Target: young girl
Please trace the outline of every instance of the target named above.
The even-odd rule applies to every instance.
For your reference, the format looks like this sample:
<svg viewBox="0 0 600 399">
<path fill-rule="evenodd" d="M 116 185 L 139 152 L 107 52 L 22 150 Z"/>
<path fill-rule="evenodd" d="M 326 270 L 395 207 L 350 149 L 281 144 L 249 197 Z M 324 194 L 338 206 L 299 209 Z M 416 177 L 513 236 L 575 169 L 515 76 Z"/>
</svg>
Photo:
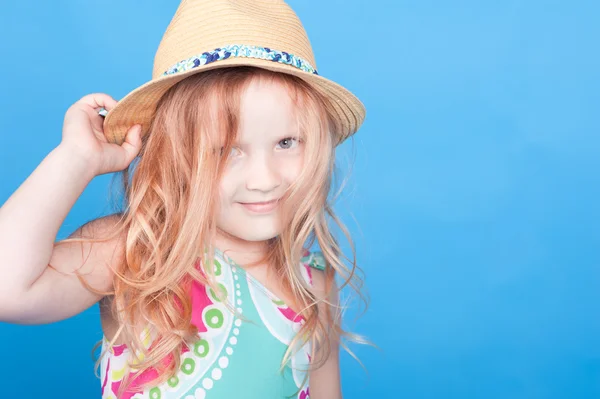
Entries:
<svg viewBox="0 0 600 399">
<path fill-rule="evenodd" d="M 18 323 L 46 323 L 68 318 L 99 302 L 104 336 L 99 360 L 102 398 L 341 398 L 338 352 L 342 336 L 361 341 L 342 329 L 338 291 L 348 284 L 360 294 L 362 283 L 353 257 L 345 257 L 328 224 L 337 222 L 329 199 L 336 146 L 356 131 L 364 119 L 364 106 L 346 89 L 318 75 L 306 33 L 290 6 L 279 0 L 183 0 L 157 51 L 152 80 L 129 94 L 118 103 L 106 94 L 88 94 L 70 107 L 65 116 L 62 141 L 0 209 L 0 320 Z M 121 171 L 125 204 L 117 213 L 91 221 L 75 231 L 68 239 L 55 243 L 56 234 L 72 205 L 94 176 Z M 308 251 L 316 241 L 319 252 Z M 101 113 L 102 108 L 109 111 L 105 121 Z"/>
</svg>

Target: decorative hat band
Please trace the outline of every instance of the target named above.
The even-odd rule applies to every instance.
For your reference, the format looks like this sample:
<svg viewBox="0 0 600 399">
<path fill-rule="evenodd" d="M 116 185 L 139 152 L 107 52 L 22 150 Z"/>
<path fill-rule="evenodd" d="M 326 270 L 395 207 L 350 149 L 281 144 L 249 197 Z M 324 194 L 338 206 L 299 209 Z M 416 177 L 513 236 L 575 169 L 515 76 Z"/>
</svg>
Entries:
<svg viewBox="0 0 600 399">
<path fill-rule="evenodd" d="M 239 45 L 230 45 L 200 54 L 181 61 L 176 64 L 163 73 L 163 76 L 182 72 L 217 61 L 227 59 L 231 57 L 241 57 L 263 59 L 290 65 L 306 72 L 318 75 L 317 70 L 310 65 L 307 61 L 299 57 L 284 51 L 280 51 L 265 47 L 250 45 Z"/>
</svg>

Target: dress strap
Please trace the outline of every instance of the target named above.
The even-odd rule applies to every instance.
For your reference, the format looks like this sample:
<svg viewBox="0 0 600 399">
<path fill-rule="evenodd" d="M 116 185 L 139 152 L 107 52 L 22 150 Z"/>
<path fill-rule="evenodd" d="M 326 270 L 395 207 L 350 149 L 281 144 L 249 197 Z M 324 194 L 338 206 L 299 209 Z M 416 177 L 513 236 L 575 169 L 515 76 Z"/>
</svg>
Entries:
<svg viewBox="0 0 600 399">
<path fill-rule="evenodd" d="M 326 266 L 326 262 L 322 252 L 318 251 L 313 251 L 315 252 L 311 252 L 302 258 L 302 263 L 303 263 L 315 269 L 321 270 L 322 271 L 324 270 Z"/>
</svg>

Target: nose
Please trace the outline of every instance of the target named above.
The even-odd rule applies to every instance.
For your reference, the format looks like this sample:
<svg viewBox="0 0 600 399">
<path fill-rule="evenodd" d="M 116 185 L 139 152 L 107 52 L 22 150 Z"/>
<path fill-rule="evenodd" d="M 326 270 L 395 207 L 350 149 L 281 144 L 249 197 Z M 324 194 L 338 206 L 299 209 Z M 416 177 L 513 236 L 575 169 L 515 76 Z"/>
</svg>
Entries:
<svg viewBox="0 0 600 399">
<path fill-rule="evenodd" d="M 271 192 L 280 186 L 281 182 L 281 175 L 273 158 L 266 154 L 256 154 L 256 156 L 252 157 L 246 171 L 246 188 L 251 191 Z"/>
</svg>

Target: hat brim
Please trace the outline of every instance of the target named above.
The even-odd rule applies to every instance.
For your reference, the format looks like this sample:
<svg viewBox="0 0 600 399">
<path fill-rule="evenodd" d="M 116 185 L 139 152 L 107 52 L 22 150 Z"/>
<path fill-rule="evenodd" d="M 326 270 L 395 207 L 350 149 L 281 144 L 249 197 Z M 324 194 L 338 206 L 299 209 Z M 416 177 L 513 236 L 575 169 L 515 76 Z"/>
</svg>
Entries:
<svg viewBox="0 0 600 399">
<path fill-rule="evenodd" d="M 328 110 L 339 124 L 337 131 L 337 145 L 357 131 L 364 121 L 366 112 L 364 105 L 356 96 L 342 86 L 322 76 L 302 71 L 292 66 L 265 60 L 239 57 L 240 58 L 231 58 L 200 66 L 187 71 L 169 75 L 161 76 L 146 83 L 127 94 L 108 113 L 104 121 L 104 132 L 108 142 L 122 144 L 128 130 L 134 125 L 139 123 L 142 127 L 142 135 L 147 133 L 154 115 L 158 101 L 167 90 L 180 81 L 191 75 L 214 69 L 246 65 L 289 74 L 301 78 L 322 94 L 328 101 Z"/>
</svg>

